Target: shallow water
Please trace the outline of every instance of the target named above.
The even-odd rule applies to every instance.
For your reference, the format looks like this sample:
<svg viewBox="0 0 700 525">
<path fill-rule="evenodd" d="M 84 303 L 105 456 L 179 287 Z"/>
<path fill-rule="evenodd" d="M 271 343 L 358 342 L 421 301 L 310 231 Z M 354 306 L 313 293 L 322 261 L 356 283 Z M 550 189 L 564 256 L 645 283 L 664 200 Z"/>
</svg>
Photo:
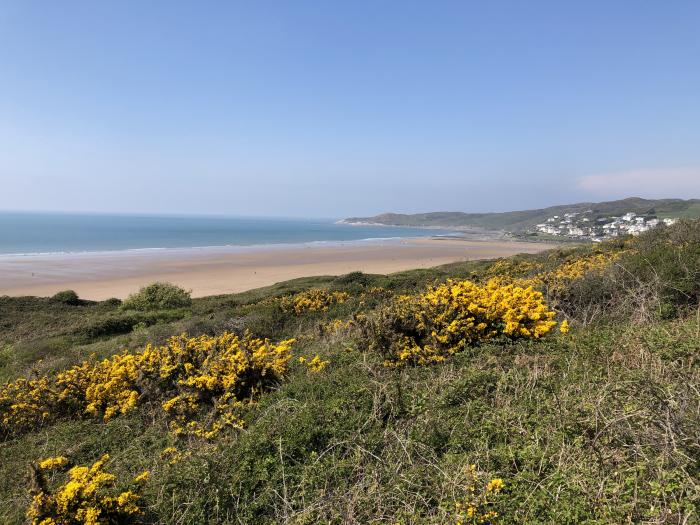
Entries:
<svg viewBox="0 0 700 525">
<path fill-rule="evenodd" d="M 0 254 L 23 254 L 91 252 L 122 250 L 224 246 L 245 246 L 347 241 L 384 238 L 421 237 L 426 235 L 426 230 L 416 228 L 338 224 L 332 219 L 302 219 L 226 217 L 150 216 L 2 212 L 0 216 Z M 449 231 L 431 230 L 430 234 L 449 235 Z"/>
</svg>

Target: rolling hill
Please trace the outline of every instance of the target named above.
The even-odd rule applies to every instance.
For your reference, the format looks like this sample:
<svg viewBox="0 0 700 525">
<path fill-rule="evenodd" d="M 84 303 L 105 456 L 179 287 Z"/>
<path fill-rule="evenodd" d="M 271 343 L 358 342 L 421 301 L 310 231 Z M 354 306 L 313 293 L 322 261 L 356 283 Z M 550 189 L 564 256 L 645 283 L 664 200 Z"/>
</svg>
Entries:
<svg viewBox="0 0 700 525">
<path fill-rule="evenodd" d="M 587 202 L 556 206 L 540 209 L 505 212 L 479 213 L 453 212 L 437 212 L 413 214 L 386 213 L 371 217 L 355 217 L 344 219 L 342 223 L 353 224 L 381 224 L 385 225 L 442 228 L 498 230 L 514 232 L 524 231 L 551 217 L 568 213 L 579 213 L 591 211 L 593 218 L 622 215 L 631 212 L 641 215 L 655 215 L 661 218 L 671 218 L 675 217 L 690 218 L 700 217 L 700 199 L 657 199 L 653 200 L 634 197 L 624 199 L 597 203 Z"/>
</svg>

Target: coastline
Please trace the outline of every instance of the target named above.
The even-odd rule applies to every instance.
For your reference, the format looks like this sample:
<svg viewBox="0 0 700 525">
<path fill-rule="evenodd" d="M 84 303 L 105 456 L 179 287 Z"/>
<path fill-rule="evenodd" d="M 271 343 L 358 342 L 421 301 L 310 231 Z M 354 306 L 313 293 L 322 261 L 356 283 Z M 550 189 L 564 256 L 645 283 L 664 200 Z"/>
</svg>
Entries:
<svg viewBox="0 0 700 525">
<path fill-rule="evenodd" d="M 550 248 L 551 244 L 496 240 L 477 240 L 454 237 L 420 237 L 416 238 L 389 238 L 358 241 L 325 241 L 300 244 L 277 244 L 250 246 L 226 246 L 194 248 L 145 249 L 98 252 L 0 255 L 0 295 L 21 296 L 26 295 L 49 296 L 61 290 L 74 289 L 84 299 L 102 300 L 112 297 L 124 298 L 146 284 L 157 280 L 172 282 L 192 291 L 193 297 L 240 292 L 295 278 L 319 275 L 339 275 L 355 271 L 371 273 L 388 273 L 410 269 L 425 268 L 462 260 L 494 258 L 522 253 L 534 253 Z"/>
</svg>

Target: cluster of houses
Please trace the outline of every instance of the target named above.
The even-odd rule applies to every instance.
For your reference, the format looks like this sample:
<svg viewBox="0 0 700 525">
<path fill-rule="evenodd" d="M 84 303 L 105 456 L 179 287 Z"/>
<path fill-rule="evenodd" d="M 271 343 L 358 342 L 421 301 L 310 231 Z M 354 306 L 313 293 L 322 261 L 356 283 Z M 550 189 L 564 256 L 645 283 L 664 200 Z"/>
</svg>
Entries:
<svg viewBox="0 0 700 525">
<path fill-rule="evenodd" d="M 596 242 L 611 238 L 629 234 L 636 235 L 662 224 L 671 225 L 678 219 L 659 219 L 654 216 L 639 216 L 631 211 L 619 217 L 595 217 L 592 210 L 587 211 L 567 213 L 561 216 L 557 215 L 549 218 L 544 222 L 535 226 L 537 232 L 558 236 L 590 240 Z"/>
</svg>

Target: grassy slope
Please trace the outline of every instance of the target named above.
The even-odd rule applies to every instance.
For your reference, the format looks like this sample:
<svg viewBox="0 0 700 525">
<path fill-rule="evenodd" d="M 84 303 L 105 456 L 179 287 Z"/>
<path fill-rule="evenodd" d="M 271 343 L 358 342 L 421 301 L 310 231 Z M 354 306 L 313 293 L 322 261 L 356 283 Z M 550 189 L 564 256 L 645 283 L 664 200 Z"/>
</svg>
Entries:
<svg viewBox="0 0 700 525">
<path fill-rule="evenodd" d="M 0 523 L 20 523 L 27 501 L 25 476 L 29 462 L 61 453 L 77 463 L 90 463 L 106 451 L 113 456 L 112 470 L 123 480 L 147 468 L 154 473 L 147 487 L 147 521 L 167 523 L 454 523 L 454 501 L 465 495 L 467 466 L 473 464 L 488 478 L 503 477 L 508 488 L 496 507 L 507 523 L 609 523 L 642 522 L 697 523 L 700 427 L 698 352 L 700 348 L 700 319 L 692 317 L 631 326 L 621 322 L 582 329 L 538 343 L 490 344 L 468 350 L 440 366 L 395 370 L 384 368 L 378 355 L 359 353 L 353 334 L 317 336 L 318 322 L 369 309 L 354 299 L 327 312 L 284 318 L 259 300 L 316 286 L 327 286 L 355 294 L 370 285 L 411 292 L 433 279 L 480 276 L 490 263 L 481 261 L 358 279 L 307 278 L 241 294 L 196 299 L 190 309 L 131 317 L 104 302 L 70 306 L 34 298 L 0 298 L 0 378 L 7 379 L 37 371 L 43 373 L 80 361 L 92 353 L 106 355 L 185 331 L 195 335 L 245 327 L 273 339 L 296 336 L 302 353 L 318 353 L 332 364 L 315 376 L 295 364 L 288 380 L 247 413 L 247 430 L 223 435 L 214 442 L 180 444 L 191 456 L 171 466 L 159 453 L 174 442 L 162 422 L 148 409 L 104 423 L 89 419 L 66 421 L 0 444 Z"/>
<path fill-rule="evenodd" d="M 696 200 L 666 199 L 650 200 L 638 198 L 629 198 L 621 200 L 598 203 L 581 203 L 556 206 L 543 209 L 497 213 L 481 213 L 439 212 L 407 215 L 390 213 L 367 218 L 351 218 L 346 220 L 353 222 L 365 222 L 395 225 L 432 227 L 473 227 L 494 230 L 520 231 L 542 222 L 555 215 L 562 215 L 568 212 L 583 212 L 592 209 L 595 216 L 611 216 L 620 215 L 626 212 L 634 212 L 639 214 L 654 213 L 663 218 L 668 217 L 700 218 L 700 202 Z"/>
</svg>

